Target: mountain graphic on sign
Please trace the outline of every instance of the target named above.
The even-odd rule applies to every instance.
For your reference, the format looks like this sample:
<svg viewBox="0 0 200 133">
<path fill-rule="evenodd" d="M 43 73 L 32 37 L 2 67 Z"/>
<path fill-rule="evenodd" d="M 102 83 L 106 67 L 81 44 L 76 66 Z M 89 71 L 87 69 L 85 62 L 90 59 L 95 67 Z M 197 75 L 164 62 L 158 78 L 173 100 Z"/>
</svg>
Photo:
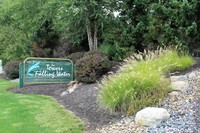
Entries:
<svg viewBox="0 0 200 133">
<path fill-rule="evenodd" d="M 41 67 L 39 66 L 40 62 L 41 61 L 39 61 L 29 67 L 27 73 L 27 75 L 32 76 L 34 75 L 31 73 L 31 72 L 36 69 Z"/>
</svg>

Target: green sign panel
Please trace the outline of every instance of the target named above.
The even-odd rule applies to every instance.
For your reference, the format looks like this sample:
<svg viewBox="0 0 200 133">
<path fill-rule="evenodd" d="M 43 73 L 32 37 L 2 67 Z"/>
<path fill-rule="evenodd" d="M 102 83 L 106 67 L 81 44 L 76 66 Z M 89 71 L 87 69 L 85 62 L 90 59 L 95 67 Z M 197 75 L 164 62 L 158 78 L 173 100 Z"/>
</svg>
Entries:
<svg viewBox="0 0 200 133">
<path fill-rule="evenodd" d="M 68 83 L 68 82 L 73 80 L 73 62 L 67 59 L 62 59 L 44 58 L 27 58 L 21 66 L 21 71 L 23 71 L 23 75 L 21 74 L 19 75 L 22 75 L 22 81 L 25 83 Z"/>
</svg>

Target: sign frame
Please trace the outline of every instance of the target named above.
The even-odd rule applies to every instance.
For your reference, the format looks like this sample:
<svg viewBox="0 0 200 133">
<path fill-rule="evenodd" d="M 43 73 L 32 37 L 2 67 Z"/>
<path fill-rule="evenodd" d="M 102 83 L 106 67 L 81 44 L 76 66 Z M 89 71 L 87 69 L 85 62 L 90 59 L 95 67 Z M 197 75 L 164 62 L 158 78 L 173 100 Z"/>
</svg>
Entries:
<svg viewBox="0 0 200 133">
<path fill-rule="evenodd" d="M 68 83 L 73 80 L 74 80 L 74 66 L 72 61 L 68 59 L 60 58 L 41 58 L 33 57 L 29 57 L 27 58 L 22 62 L 24 63 L 20 63 L 19 71 L 20 79 L 19 84 L 19 88 L 22 88 L 24 84 L 46 84 L 61 83 Z M 35 79 L 37 80 L 32 82 L 27 80 L 27 76 L 28 77 L 26 74 L 28 70 L 27 67 L 26 63 L 29 61 L 48 61 L 46 62 L 50 61 L 59 63 L 59 62 L 63 63 L 65 61 L 70 64 L 69 67 L 70 65 L 69 75 L 70 73 L 69 80 L 68 78 L 65 82 L 64 80 L 59 81 L 55 79 L 55 81 L 53 81 L 53 78 L 51 81 L 47 81 L 35 82 L 39 79 Z M 63 67 L 63 66 L 59 68 L 65 69 Z"/>
</svg>

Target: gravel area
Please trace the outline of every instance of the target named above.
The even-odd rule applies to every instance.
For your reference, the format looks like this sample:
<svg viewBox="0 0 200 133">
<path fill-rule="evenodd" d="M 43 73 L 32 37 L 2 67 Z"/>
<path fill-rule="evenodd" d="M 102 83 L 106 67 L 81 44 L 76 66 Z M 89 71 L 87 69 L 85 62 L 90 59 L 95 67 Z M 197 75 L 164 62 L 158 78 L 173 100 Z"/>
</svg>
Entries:
<svg viewBox="0 0 200 133">
<path fill-rule="evenodd" d="M 200 94 L 198 86 L 200 85 L 200 80 L 197 81 L 196 78 L 200 76 L 200 69 L 198 70 L 196 69 L 195 71 L 187 73 L 187 74 L 181 76 L 186 77 L 186 78 L 181 80 L 183 80 L 189 82 L 190 86 L 187 90 L 183 91 L 178 91 L 178 95 L 173 97 L 169 95 L 168 95 L 159 107 L 164 108 L 169 112 L 170 116 L 170 118 L 166 121 L 155 127 L 137 127 L 137 126 L 134 122 L 135 116 L 127 117 L 125 117 L 117 122 L 113 124 L 108 125 L 98 129 L 97 130 L 96 132 L 103 133 L 113 133 L 115 130 L 115 133 L 134 133 L 132 132 L 139 133 L 200 133 Z M 195 73 L 195 77 L 189 78 L 190 73 Z"/>
<path fill-rule="evenodd" d="M 190 86 L 187 91 L 179 92 L 178 96 L 174 98 L 167 96 L 163 102 L 159 107 L 163 107 L 163 108 L 167 109 L 170 114 L 170 119 L 160 124 L 159 126 L 147 128 L 148 127 L 139 127 L 135 125 L 134 120 L 135 116 L 126 117 L 119 113 L 112 114 L 101 109 L 99 109 L 96 101 L 96 97 L 98 93 L 99 89 L 97 84 L 83 84 L 76 88 L 74 92 L 67 94 L 63 96 L 61 94 L 68 89 L 66 85 L 62 84 L 46 85 L 26 85 L 23 89 L 19 90 L 18 88 L 12 88 L 11 91 L 16 93 L 31 94 L 36 94 L 49 95 L 53 97 L 62 105 L 67 109 L 72 111 L 79 117 L 84 120 L 85 124 L 85 132 L 94 133 L 98 132 L 103 133 L 134 133 L 132 132 L 141 133 L 200 133 L 200 84 L 200 80 L 195 78 L 197 78 L 200 76 L 200 58 L 197 58 L 197 64 L 192 67 L 186 71 L 182 72 L 173 72 L 172 75 L 184 75 L 188 77 L 185 80 L 189 81 Z M 188 75 L 195 72 L 196 77 L 191 77 Z"/>
</svg>

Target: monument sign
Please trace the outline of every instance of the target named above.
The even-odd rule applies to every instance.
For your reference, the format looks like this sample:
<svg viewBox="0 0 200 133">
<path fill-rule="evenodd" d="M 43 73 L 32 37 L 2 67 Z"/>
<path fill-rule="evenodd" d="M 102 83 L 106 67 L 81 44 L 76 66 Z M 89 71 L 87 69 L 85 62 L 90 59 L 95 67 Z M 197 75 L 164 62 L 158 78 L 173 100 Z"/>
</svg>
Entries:
<svg viewBox="0 0 200 133">
<path fill-rule="evenodd" d="M 19 87 L 22 88 L 24 83 L 32 84 L 51 83 L 67 83 L 73 80 L 73 64 L 71 60 L 66 59 L 48 58 L 27 58 L 24 62 L 20 64 L 20 83 Z"/>
</svg>

